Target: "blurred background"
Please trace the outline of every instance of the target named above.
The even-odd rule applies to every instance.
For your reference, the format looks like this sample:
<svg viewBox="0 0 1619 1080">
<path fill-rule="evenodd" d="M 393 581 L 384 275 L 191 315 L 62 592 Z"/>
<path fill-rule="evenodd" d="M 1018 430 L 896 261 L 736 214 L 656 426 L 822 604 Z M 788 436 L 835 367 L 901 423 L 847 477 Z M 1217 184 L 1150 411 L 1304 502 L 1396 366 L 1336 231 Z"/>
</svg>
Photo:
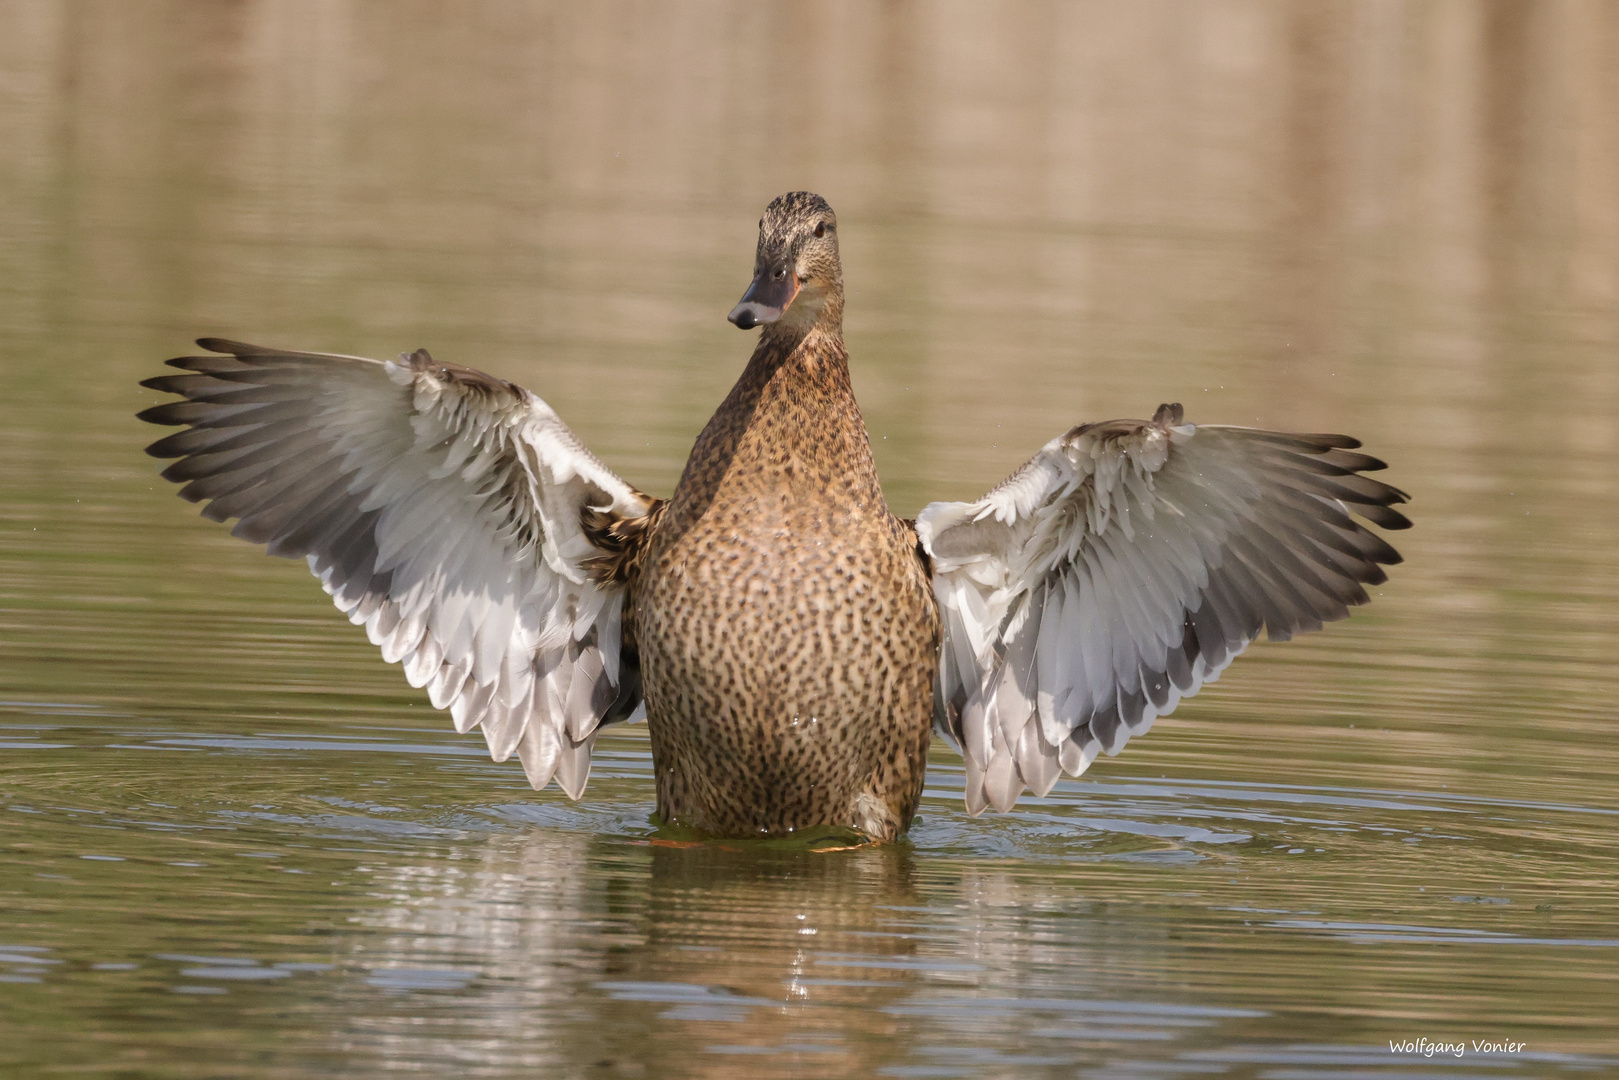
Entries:
<svg viewBox="0 0 1619 1080">
<path fill-rule="evenodd" d="M 1521 1036 L 1546 1057 L 1504 1057 L 1491 1068 L 1534 1076 L 1612 1066 L 1615 774 L 1613 661 L 1619 640 L 1619 6 L 1599 0 L 689 3 L 0 0 L 0 801 L 6 808 L 0 951 L 20 995 L 0 1062 L 133 1076 L 290 1075 L 339 1063 L 354 1076 L 455 1065 L 463 1074 L 932 1076 L 1385 1075 L 1387 1038 Z M 741 370 L 753 341 L 723 320 L 748 282 L 759 210 L 793 188 L 819 191 L 839 214 L 852 371 L 892 508 L 977 496 L 1068 426 L 1184 402 L 1189 420 L 1352 433 L 1413 496 L 1405 564 L 1349 624 L 1250 656 L 1147 739 L 1010 817 L 964 818 L 953 757 L 942 747 L 915 844 L 837 864 L 644 847 L 652 799 L 644 730 L 609 737 L 583 804 L 526 792 L 515 765 L 492 766 L 341 621 L 299 565 L 266 559 L 179 503 L 140 448 L 158 434 L 132 417 L 159 397 L 135 385 L 200 335 L 385 357 L 414 347 L 518 381 L 549 401 L 599 456 L 640 489 L 668 495 L 696 434 Z M 792 904 L 846 934 L 803 938 Z"/>
</svg>

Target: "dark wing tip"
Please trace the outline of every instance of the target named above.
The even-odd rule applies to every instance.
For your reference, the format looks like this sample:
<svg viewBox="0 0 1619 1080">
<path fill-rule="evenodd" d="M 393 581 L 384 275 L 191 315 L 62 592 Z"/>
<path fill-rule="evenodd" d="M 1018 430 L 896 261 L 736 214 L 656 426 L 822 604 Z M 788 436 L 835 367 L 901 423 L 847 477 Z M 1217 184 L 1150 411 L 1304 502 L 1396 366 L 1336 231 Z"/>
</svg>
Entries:
<svg viewBox="0 0 1619 1080">
<path fill-rule="evenodd" d="M 1412 527 L 1412 522 L 1403 514 L 1386 506 L 1382 506 L 1373 511 L 1369 508 L 1355 508 L 1361 513 L 1380 527 L 1393 531 L 1408 529 Z"/>
<path fill-rule="evenodd" d="M 179 432 L 164 437 L 145 447 L 145 453 L 153 457 L 163 459 L 182 457 L 191 452 L 189 448 L 183 445 L 186 432 Z"/>
<path fill-rule="evenodd" d="M 1160 426 L 1175 426 L 1183 423 L 1184 411 L 1180 403 L 1162 403 L 1155 412 L 1152 419 L 1153 423 Z"/>
<path fill-rule="evenodd" d="M 1310 434 L 1304 437 L 1320 444 L 1324 448 L 1352 450 L 1360 448 L 1362 444 L 1360 440 L 1347 435 L 1327 433 Z"/>
<path fill-rule="evenodd" d="M 167 426 L 176 426 L 188 423 L 183 417 L 176 415 L 174 407 L 185 403 L 181 402 L 169 402 L 152 406 L 137 413 L 135 418 L 148 423 Z"/>
<path fill-rule="evenodd" d="M 195 344 L 204 349 L 217 353 L 241 356 L 246 355 L 268 355 L 276 351 L 263 347 L 223 338 L 205 337 L 194 340 Z"/>
<path fill-rule="evenodd" d="M 1330 448 L 1318 455 L 1321 460 L 1336 467 L 1352 472 L 1364 472 L 1381 471 L 1388 468 L 1387 463 L 1380 459 L 1366 454 L 1355 453 L 1339 448 Z"/>
</svg>

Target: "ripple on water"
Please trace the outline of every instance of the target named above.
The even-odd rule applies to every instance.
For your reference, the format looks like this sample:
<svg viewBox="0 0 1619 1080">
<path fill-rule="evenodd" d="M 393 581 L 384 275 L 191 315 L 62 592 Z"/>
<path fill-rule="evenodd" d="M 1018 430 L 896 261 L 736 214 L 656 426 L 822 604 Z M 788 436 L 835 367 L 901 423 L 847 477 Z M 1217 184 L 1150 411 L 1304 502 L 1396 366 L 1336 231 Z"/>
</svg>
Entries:
<svg viewBox="0 0 1619 1080">
<path fill-rule="evenodd" d="M 449 732 L 422 727 L 316 737 L 271 728 L 221 738 L 158 727 L 55 725 L 28 783 L 7 790 L 8 809 L 30 810 L 36 935 L 115 916 L 140 894 L 163 940 L 135 935 L 115 950 L 72 940 L 0 948 L 0 982 L 59 985 L 86 999 L 137 1008 L 151 989 L 265 1015 L 319 1015 L 368 1061 L 435 1061 L 449 1046 L 394 1018 L 386 1001 L 409 997 L 417 1014 L 532 1057 L 543 1045 L 585 1052 L 568 1022 L 532 1023 L 562 1000 L 579 1016 L 655 1034 L 649 1053 L 711 1052 L 718 1059 L 873 1061 L 872 1075 L 976 1076 L 1009 1065 L 1008 1046 L 1030 1075 L 1080 1060 L 1134 1075 L 1187 1075 L 1239 1066 L 1284 1076 L 1325 1070 L 1395 1077 L 1415 1059 L 1388 1052 L 1387 1037 L 1450 1026 L 1477 1010 L 1476 996 L 1445 990 L 1506 964 L 1514 979 L 1537 986 L 1549 955 L 1566 956 L 1557 980 L 1597 987 L 1611 963 L 1596 897 L 1537 886 L 1572 854 L 1596 860 L 1613 811 L 1574 803 L 1389 788 L 1159 777 L 1065 782 L 1015 815 L 968 818 L 960 808 L 960 767 L 942 758 L 932 772 L 919 826 L 905 843 L 843 854 L 662 842 L 648 820 L 652 772 L 642 731 L 606 737 L 588 801 L 539 796 Z M 1345 1006 L 1378 1014 L 1395 986 L 1424 980 L 1429 1020 L 1362 1024 L 1348 1037 L 1333 1018 Z M 1605 1068 L 1599 1055 L 1488 1058 L 1491 1076 Z M 1494 1025 L 1517 1030 L 1534 1023 L 1533 996 L 1498 998 Z M 1277 1030 L 1337 1033 L 1314 1041 L 1277 1043 Z M 1331 993 L 1319 992 L 1321 969 L 1337 972 Z"/>
</svg>

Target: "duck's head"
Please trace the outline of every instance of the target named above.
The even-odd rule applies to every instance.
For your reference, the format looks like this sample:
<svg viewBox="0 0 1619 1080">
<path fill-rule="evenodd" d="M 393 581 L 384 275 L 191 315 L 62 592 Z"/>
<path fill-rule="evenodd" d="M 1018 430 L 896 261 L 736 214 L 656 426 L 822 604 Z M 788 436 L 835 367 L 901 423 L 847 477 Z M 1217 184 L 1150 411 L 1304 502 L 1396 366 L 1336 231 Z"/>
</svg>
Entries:
<svg viewBox="0 0 1619 1080">
<path fill-rule="evenodd" d="M 841 320 L 842 278 L 836 231 L 836 217 L 828 203 L 818 195 L 803 191 L 784 194 L 770 203 L 761 219 L 754 276 L 749 288 L 727 318 L 742 330 L 770 323 L 805 330 L 819 322 Z"/>
</svg>

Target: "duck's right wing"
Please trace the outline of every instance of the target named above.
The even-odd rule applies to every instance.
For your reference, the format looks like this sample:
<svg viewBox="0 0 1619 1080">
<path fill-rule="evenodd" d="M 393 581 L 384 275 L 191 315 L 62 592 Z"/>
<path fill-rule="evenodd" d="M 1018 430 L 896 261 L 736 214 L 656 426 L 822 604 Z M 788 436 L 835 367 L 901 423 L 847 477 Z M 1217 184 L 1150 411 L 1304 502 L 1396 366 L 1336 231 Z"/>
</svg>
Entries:
<svg viewBox="0 0 1619 1080">
<path fill-rule="evenodd" d="M 631 654 L 621 655 L 622 586 L 593 581 L 585 563 L 602 556 L 581 527 L 586 510 L 620 520 L 645 516 L 657 502 L 631 488 L 589 452 L 547 404 L 520 387 L 464 367 L 436 362 L 423 350 L 386 363 L 357 357 L 283 351 L 205 338 L 197 344 L 222 355 L 182 357 L 168 362 L 191 373 L 153 378 L 141 384 L 185 397 L 141 413 L 148 422 L 187 427 L 147 448 L 156 457 L 180 458 L 163 473 L 212 520 L 239 519 L 232 532 L 281 556 L 304 557 L 340 610 L 349 616 L 438 708 L 449 708 L 458 731 L 481 727 L 496 762 L 516 753 L 536 790 L 554 778 L 572 799 L 584 791 L 594 734 L 600 725 L 630 716 L 640 703 L 640 681 Z"/>
<path fill-rule="evenodd" d="M 1390 506 L 1407 501 L 1402 491 L 1359 474 L 1385 467 L 1346 436 L 1279 433 L 1246 428 L 1184 424 L 1179 405 L 1164 405 L 1151 421 L 1115 421 L 1081 426 L 1053 440 L 1012 476 L 976 503 L 931 503 L 915 523 L 919 539 L 930 558 L 944 634 L 936 698 L 937 725 L 964 753 L 969 810 L 1010 809 L 1025 786 L 1043 796 L 1064 772 L 1079 776 L 1101 750 L 1112 754 L 1223 670 L 1265 627 L 1274 640 L 1347 616 L 1349 607 L 1367 601 L 1364 585 L 1385 581 L 1381 565 L 1400 561 L 1393 548 L 1351 518 L 1352 512 L 1390 530 L 1411 524 Z"/>
</svg>

